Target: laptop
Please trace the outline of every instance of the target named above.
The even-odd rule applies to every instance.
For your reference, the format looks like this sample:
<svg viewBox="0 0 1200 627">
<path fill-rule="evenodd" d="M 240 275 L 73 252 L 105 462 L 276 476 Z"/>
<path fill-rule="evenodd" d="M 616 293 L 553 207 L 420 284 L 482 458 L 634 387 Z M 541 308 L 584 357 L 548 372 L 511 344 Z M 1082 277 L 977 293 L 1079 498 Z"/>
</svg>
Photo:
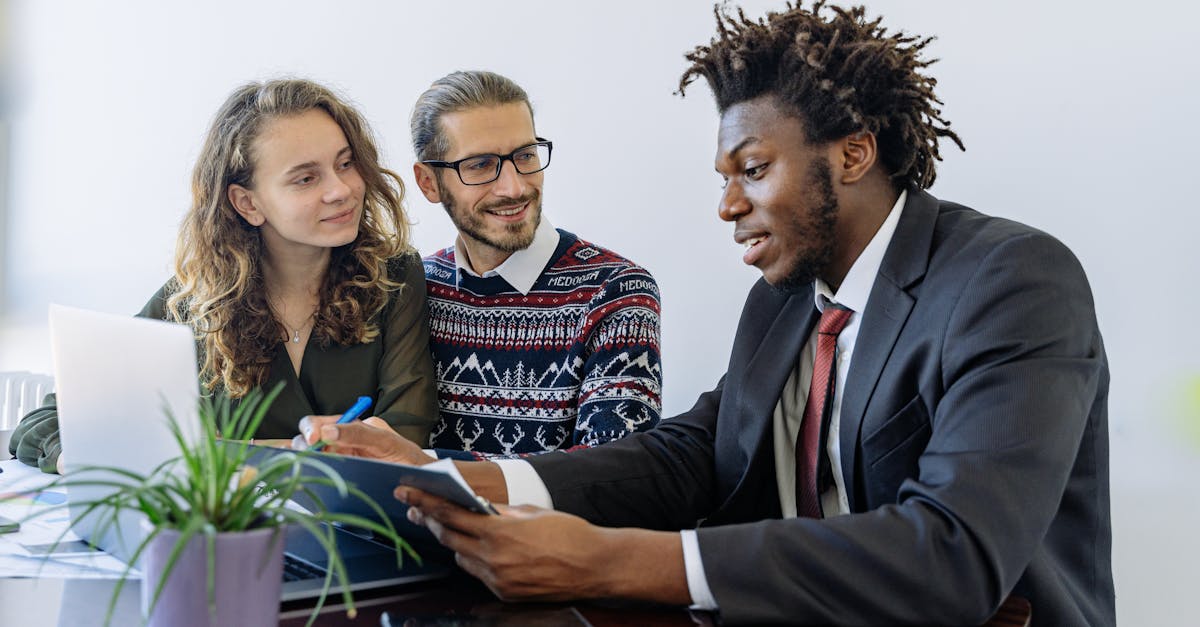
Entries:
<svg viewBox="0 0 1200 627">
<path fill-rule="evenodd" d="M 51 305 L 49 319 L 63 458 L 66 472 L 86 466 L 111 466 L 146 474 L 179 452 L 167 423 L 165 410 L 172 412 L 189 441 L 200 434 L 197 407 L 199 391 L 195 341 L 189 327 L 174 323 Z M 337 528 L 337 541 L 347 568 L 351 590 L 362 590 L 445 577 L 449 573 L 444 550 L 437 546 L 427 531 L 406 521 L 404 505 L 392 498 L 378 500 L 391 520 L 412 542 L 423 559 L 421 565 L 406 557 L 398 570 L 393 546 L 352 530 Z M 285 570 L 282 601 L 319 596 L 324 581 L 326 562 L 324 548 L 303 529 L 287 529 L 285 548 Z M 73 530 L 84 540 L 127 562 L 146 535 L 137 512 L 123 512 L 116 525 L 101 525 L 99 515 L 82 517 L 82 507 L 69 505 Z M 76 486 L 69 489 L 69 503 L 92 501 L 107 494 L 107 488 Z"/>
</svg>

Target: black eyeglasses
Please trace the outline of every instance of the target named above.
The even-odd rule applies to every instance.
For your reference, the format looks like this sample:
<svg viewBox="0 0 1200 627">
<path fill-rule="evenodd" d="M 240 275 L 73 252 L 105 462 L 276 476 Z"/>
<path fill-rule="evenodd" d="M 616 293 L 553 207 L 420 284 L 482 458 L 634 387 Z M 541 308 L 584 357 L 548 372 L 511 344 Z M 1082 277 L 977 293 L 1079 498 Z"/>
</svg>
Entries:
<svg viewBox="0 0 1200 627">
<path fill-rule="evenodd" d="M 537 137 L 537 142 L 521 147 L 506 155 L 490 154 L 480 154 L 451 162 L 435 160 L 420 161 L 427 166 L 454 169 L 464 185 L 480 185 L 490 183 L 499 178 L 504 161 L 511 161 L 518 173 L 525 175 L 537 173 L 549 166 L 553 142 Z"/>
</svg>

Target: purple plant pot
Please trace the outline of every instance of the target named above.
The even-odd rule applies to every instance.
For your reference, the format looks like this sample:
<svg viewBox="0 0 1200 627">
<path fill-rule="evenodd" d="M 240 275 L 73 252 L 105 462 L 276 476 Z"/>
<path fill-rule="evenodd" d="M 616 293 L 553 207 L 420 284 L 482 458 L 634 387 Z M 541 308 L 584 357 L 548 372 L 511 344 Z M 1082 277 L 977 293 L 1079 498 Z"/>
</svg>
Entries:
<svg viewBox="0 0 1200 627">
<path fill-rule="evenodd" d="M 143 576 L 141 586 L 142 612 L 144 617 L 150 609 L 148 624 L 152 627 L 207 627 L 237 625 L 252 627 L 278 624 L 282 581 L 284 533 L 282 528 L 266 528 L 249 531 L 220 533 L 215 538 L 215 573 L 214 592 L 215 608 L 210 607 L 207 585 L 207 564 L 206 537 L 193 537 L 175 562 L 156 604 L 150 608 L 157 587 L 169 562 L 171 553 L 180 535 L 176 530 L 164 530 L 148 546 L 143 558 Z"/>
</svg>

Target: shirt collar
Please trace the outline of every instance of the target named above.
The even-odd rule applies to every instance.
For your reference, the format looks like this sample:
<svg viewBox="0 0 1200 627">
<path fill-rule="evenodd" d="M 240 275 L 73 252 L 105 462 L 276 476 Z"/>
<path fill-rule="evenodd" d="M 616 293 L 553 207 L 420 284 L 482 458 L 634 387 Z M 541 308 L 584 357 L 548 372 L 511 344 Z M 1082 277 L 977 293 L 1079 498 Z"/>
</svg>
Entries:
<svg viewBox="0 0 1200 627">
<path fill-rule="evenodd" d="M 543 214 L 530 246 L 513 253 L 499 266 L 480 275 L 475 273 L 466 262 L 466 249 L 460 236 L 456 237 L 455 248 L 455 263 L 458 270 L 456 274 L 456 288 L 463 273 L 484 278 L 499 276 L 523 295 L 528 294 L 557 249 L 561 235 Z"/>
<path fill-rule="evenodd" d="M 892 209 L 871 240 L 851 266 L 835 295 L 826 282 L 819 278 L 814 281 L 814 298 L 817 309 L 823 313 L 826 302 L 835 302 L 861 314 L 865 309 L 872 288 L 887 249 L 894 234 L 907 197 L 907 190 L 902 191 Z"/>
</svg>

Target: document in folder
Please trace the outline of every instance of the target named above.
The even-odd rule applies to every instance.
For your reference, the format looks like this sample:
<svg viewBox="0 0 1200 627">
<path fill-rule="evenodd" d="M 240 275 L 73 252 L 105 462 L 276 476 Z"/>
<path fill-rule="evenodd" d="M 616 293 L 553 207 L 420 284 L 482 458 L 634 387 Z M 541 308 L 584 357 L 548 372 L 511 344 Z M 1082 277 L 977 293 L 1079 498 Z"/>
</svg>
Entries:
<svg viewBox="0 0 1200 627">
<path fill-rule="evenodd" d="M 451 460 L 445 459 L 423 466 L 411 466 L 364 458 L 322 453 L 317 458 L 329 466 L 345 480 L 375 500 L 398 526 L 405 526 L 407 507 L 394 498 L 394 489 L 401 485 L 410 486 L 438 496 L 476 513 L 493 514 L 498 513 L 488 501 L 476 495 L 459 473 Z M 334 486 L 312 486 L 311 491 L 329 511 L 357 514 L 369 518 L 375 517 L 375 512 L 358 498 L 349 494 L 342 496 Z M 255 456 L 279 454 L 288 450 L 256 446 Z M 316 502 L 297 494 L 296 503 L 311 510 Z M 306 467 L 305 474 L 317 474 L 317 470 Z"/>
</svg>

